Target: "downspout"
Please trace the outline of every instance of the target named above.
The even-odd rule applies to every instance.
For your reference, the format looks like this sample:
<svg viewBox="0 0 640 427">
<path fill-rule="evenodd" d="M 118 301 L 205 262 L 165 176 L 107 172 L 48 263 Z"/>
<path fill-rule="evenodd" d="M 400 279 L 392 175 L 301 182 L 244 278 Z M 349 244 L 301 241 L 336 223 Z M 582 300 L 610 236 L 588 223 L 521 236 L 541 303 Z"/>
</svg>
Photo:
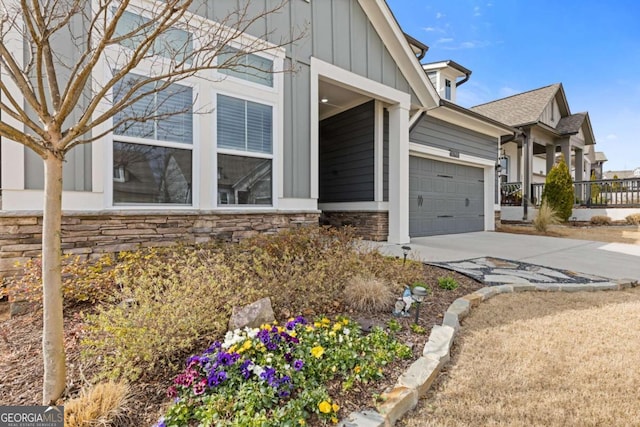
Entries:
<svg viewBox="0 0 640 427">
<path fill-rule="evenodd" d="M 456 88 L 467 82 L 470 78 L 471 74 L 471 72 L 467 73 L 465 73 L 465 77 L 461 80 L 457 82 L 456 83 Z"/>
</svg>

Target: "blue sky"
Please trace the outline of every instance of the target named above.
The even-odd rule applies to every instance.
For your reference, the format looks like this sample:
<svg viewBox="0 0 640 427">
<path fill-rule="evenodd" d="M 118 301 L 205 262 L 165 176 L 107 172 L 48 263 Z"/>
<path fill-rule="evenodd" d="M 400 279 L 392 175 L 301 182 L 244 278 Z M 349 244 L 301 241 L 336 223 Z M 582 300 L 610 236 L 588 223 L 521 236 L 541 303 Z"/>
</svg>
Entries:
<svg viewBox="0 0 640 427">
<path fill-rule="evenodd" d="M 605 165 L 605 170 L 622 170 L 640 167 L 640 2 L 633 0 L 614 0 L 607 2 L 588 0 L 575 1 L 527 0 L 386 0 L 404 31 L 431 47 L 423 63 L 451 59 L 472 70 L 471 80 L 458 88 L 458 104 L 467 107 L 558 82 L 563 84 L 572 114 L 588 110 L 597 142 L 596 151 L 604 151 L 609 160 Z"/>
</svg>

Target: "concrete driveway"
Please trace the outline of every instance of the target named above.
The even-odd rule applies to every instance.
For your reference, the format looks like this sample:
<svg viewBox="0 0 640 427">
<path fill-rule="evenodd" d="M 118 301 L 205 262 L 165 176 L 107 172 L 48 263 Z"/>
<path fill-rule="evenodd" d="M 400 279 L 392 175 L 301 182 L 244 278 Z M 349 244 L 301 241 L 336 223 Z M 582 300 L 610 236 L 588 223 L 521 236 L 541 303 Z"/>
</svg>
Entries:
<svg viewBox="0 0 640 427">
<path fill-rule="evenodd" d="M 612 279 L 629 279 L 640 280 L 640 245 L 599 242 L 549 237 L 524 235 L 496 232 L 475 232 L 470 233 L 414 238 L 409 245 L 412 249 L 409 257 L 428 262 L 438 262 L 462 260 L 487 256 L 500 258 L 606 277 Z M 402 257 L 401 245 L 382 244 L 381 252 Z"/>
</svg>

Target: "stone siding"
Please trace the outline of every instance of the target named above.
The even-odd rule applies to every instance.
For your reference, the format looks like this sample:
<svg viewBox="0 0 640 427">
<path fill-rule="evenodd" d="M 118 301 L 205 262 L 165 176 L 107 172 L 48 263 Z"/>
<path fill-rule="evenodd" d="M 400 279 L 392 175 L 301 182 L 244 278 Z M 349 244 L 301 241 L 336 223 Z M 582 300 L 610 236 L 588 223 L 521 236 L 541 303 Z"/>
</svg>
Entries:
<svg viewBox="0 0 640 427">
<path fill-rule="evenodd" d="M 62 222 L 62 246 L 64 254 L 76 254 L 83 257 L 96 258 L 104 254 L 152 246 L 167 246 L 179 243 L 189 244 L 210 242 L 215 240 L 236 241 L 261 233 L 274 233 L 281 230 L 301 226 L 318 224 L 319 212 L 260 212 L 250 213 L 185 211 L 168 213 L 152 212 L 111 211 L 109 212 L 69 213 L 64 215 Z M 42 234 L 42 213 L 0 213 L 0 278 L 15 274 L 18 270 L 15 264 L 40 255 Z"/>
<path fill-rule="evenodd" d="M 322 224 L 329 225 L 336 227 L 351 226 L 355 227 L 356 235 L 365 239 L 375 241 L 386 241 L 388 236 L 388 212 L 352 211 L 323 211 L 320 220 Z"/>
</svg>

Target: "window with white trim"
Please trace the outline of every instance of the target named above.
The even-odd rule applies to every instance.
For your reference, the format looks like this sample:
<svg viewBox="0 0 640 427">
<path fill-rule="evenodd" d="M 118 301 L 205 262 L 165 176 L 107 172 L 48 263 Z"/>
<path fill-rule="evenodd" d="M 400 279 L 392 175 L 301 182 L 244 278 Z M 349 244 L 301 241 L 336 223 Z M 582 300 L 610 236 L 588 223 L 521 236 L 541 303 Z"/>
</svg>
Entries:
<svg viewBox="0 0 640 427">
<path fill-rule="evenodd" d="M 164 86 L 163 81 L 157 83 L 144 85 L 134 93 L 141 97 L 128 107 L 120 110 L 113 118 L 116 127 L 113 133 L 113 204 L 164 204 L 187 205 L 192 204 L 193 162 L 193 89 L 189 86 L 174 83 Z M 114 103 L 121 101 L 131 88 L 142 77 L 134 74 L 129 74 L 115 85 L 113 91 Z M 140 120 L 151 117 L 149 120 Z"/>
<path fill-rule="evenodd" d="M 157 36 L 150 51 L 151 55 L 158 55 L 165 58 L 174 59 L 178 62 L 190 57 L 193 51 L 193 35 L 187 31 L 177 28 L 171 28 Z M 150 19 L 131 12 L 125 11 L 116 24 L 116 27 L 113 38 L 120 37 L 130 34 L 130 36 L 120 41 L 120 45 L 133 50 L 145 39 L 145 33 L 151 33 L 154 29 L 153 25 L 144 26 L 150 22 Z"/>
<path fill-rule="evenodd" d="M 451 82 L 449 79 L 445 79 L 445 99 L 450 100 L 451 100 L 452 94 L 452 89 Z"/>
<path fill-rule="evenodd" d="M 224 95 L 218 93 L 216 110 L 217 126 L 217 178 L 218 205 L 273 205 L 273 106 Z"/>
<path fill-rule="evenodd" d="M 239 50 L 231 47 L 227 47 L 224 52 L 218 55 L 218 64 L 224 67 L 225 61 L 234 65 L 224 68 L 220 68 L 219 72 L 226 75 L 267 86 L 273 88 L 273 61 L 267 58 L 254 54 L 244 54 Z"/>
</svg>

